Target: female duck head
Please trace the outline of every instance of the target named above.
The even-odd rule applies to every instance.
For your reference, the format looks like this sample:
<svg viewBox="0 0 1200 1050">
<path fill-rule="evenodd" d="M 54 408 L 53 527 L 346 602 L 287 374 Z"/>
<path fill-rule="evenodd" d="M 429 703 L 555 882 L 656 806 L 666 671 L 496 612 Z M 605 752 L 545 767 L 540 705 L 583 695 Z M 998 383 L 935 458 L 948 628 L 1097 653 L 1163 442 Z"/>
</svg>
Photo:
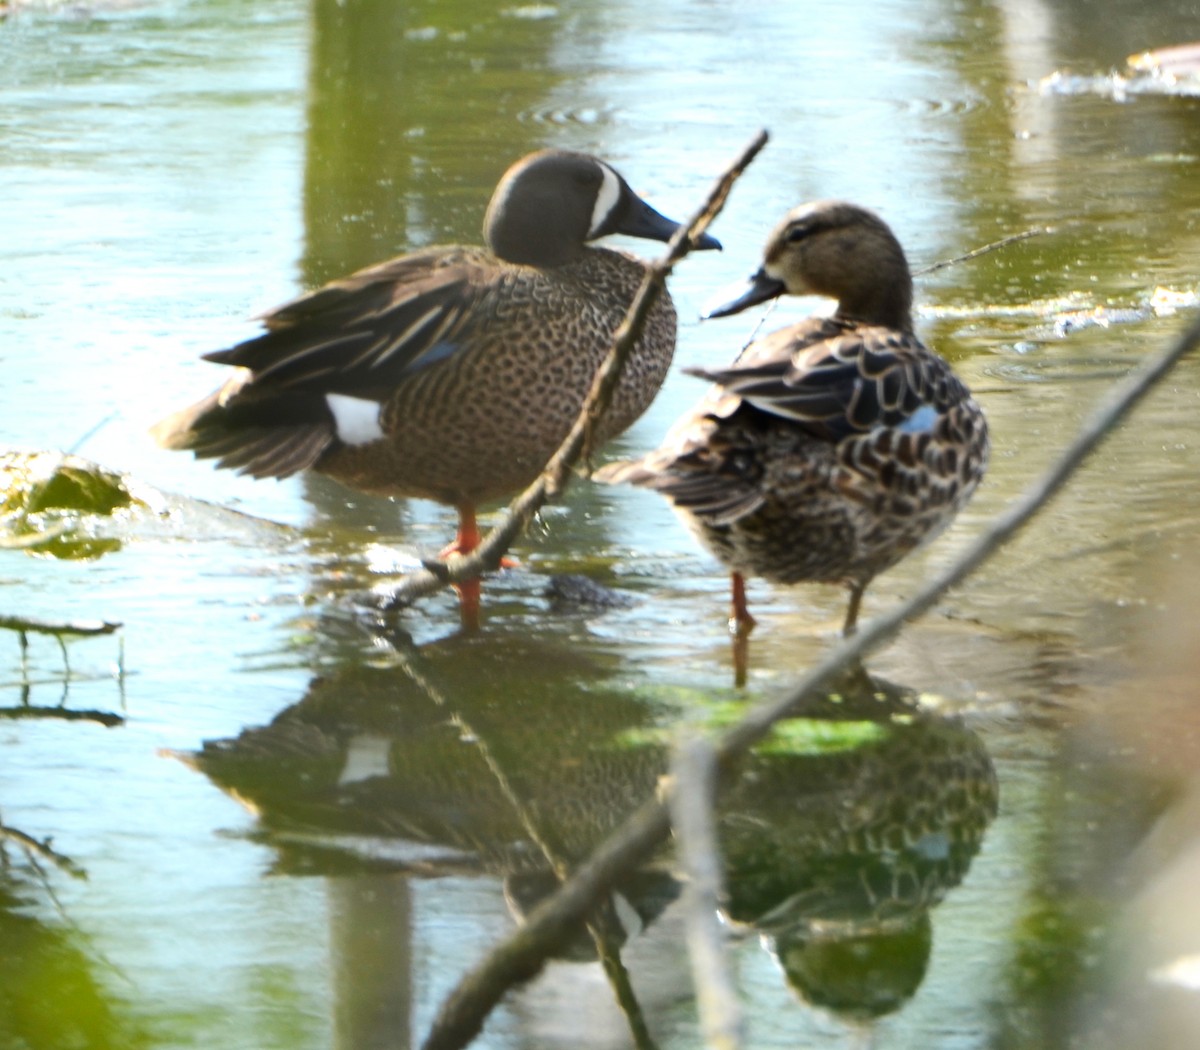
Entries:
<svg viewBox="0 0 1200 1050">
<path fill-rule="evenodd" d="M 819 201 L 794 208 L 770 235 L 761 266 L 738 296 L 707 313 L 708 317 L 724 317 L 783 294 L 828 296 L 838 301 L 836 316 L 911 332 L 912 279 L 904 251 L 890 228 L 872 211 L 844 201 Z"/>
<path fill-rule="evenodd" d="M 561 150 L 543 150 L 523 158 L 507 170 L 494 192 L 484 220 L 485 241 L 496 256 L 509 262 L 542 267 L 561 266 L 576 257 L 588 242 L 614 232 L 667 242 L 680 225 L 661 215 L 637 195 L 613 168 L 591 155 Z M 719 242 L 706 234 L 695 246 L 702 249 L 720 248 Z"/>
</svg>

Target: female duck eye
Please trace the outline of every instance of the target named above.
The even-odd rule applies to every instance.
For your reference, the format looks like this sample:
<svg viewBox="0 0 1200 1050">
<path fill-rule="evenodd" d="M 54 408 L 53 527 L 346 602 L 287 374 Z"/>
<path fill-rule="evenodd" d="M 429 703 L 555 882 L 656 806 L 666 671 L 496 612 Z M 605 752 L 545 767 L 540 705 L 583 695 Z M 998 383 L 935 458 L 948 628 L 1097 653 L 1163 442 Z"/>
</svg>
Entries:
<svg viewBox="0 0 1200 1050">
<path fill-rule="evenodd" d="M 807 228 L 803 226 L 796 226 L 787 231 L 785 239 L 788 243 L 797 243 L 805 239 L 809 232 Z"/>
</svg>

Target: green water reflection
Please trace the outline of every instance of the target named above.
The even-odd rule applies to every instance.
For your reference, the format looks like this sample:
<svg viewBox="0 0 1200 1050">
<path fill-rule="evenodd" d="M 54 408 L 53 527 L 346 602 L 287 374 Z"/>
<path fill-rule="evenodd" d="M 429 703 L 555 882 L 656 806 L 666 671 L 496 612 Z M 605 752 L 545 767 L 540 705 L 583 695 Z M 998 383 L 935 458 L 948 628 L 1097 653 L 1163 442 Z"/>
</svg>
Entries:
<svg viewBox="0 0 1200 1050">
<path fill-rule="evenodd" d="M 403 4 L 317 0 L 312 9 L 312 45 L 309 60 L 305 184 L 306 247 L 303 268 L 307 284 L 318 284 L 399 252 L 434 243 L 479 243 L 482 224 L 481 207 L 512 160 L 544 144 L 544 133 L 536 123 L 512 119 L 532 110 L 567 74 L 555 70 L 551 55 L 563 26 L 560 18 L 517 17 L 514 11 L 467 0 Z"/>
<path fill-rule="evenodd" d="M 127 1005 L 116 1002 L 108 988 L 104 966 L 78 933 L 18 911 L 33 895 L 9 876 L 0 885 L 0 1004 L 0 1047 L 30 1047 L 133 1048 L 152 1045 L 146 1033 L 128 1019 Z"/>
<path fill-rule="evenodd" d="M 1054 231 L 918 280 L 919 326 L 973 387 L 988 413 L 997 451 L 981 493 L 947 537 L 876 582 L 864 614 L 892 606 L 1022 492 L 1112 380 L 1164 343 L 1195 308 L 1200 227 L 1200 105 L 1193 97 L 1105 92 L 1106 75 L 1134 51 L 1200 37 L 1194 3 L 850 3 L 821 10 L 720 2 L 511 4 L 171 0 L 157 5 L 10 6 L 0 26 L 0 347 L 6 373 L 0 440 L 6 450 L 72 449 L 154 493 L 129 515 L 79 514 L 87 560 L 0 550 L 0 614 L 122 621 L 123 658 L 91 641 L 64 668 L 56 646 L 4 646 L 0 731 L 0 806 L 7 824 L 52 840 L 90 879 L 0 875 L 0 1045 L 352 1047 L 416 1044 L 452 983 L 547 890 L 546 850 L 574 863 L 651 790 L 663 769 L 664 728 L 785 687 L 833 643 L 840 593 L 756 585 L 750 689 L 730 688 L 724 578 L 653 495 L 574 484 L 519 547 L 520 566 L 489 582 L 482 636 L 459 637 L 450 594 L 413 608 L 381 635 L 352 597 L 448 534 L 445 509 L 362 499 L 318 478 L 259 485 L 151 448 L 144 427 L 217 382 L 198 355 L 249 335 L 248 314 L 360 266 L 425 243 L 476 241 L 490 188 L 513 157 L 547 144 L 600 152 L 670 215 L 686 215 L 725 161 L 763 124 L 773 142 L 737 186 L 717 229 L 727 251 L 687 261 L 672 281 L 681 320 L 678 365 L 728 361 L 750 329 L 695 321 L 702 301 L 755 266 L 767 228 L 800 199 L 839 194 L 880 209 L 922 267 L 1031 226 Z M 1195 828 L 1195 571 L 1200 503 L 1194 460 L 1198 364 L 1187 361 L 1029 532 L 871 663 L 871 670 L 924 696 L 921 715 L 838 731 L 842 750 L 757 755 L 722 809 L 737 973 L 755 1047 L 828 1046 L 1192 1046 Z M 644 928 L 623 950 L 661 1047 L 699 1043 L 670 861 L 665 853 L 632 880 L 615 911 Z M 627 1045 L 629 1035 L 579 937 L 541 978 L 505 1001 L 480 1046 Z M 649 448 L 700 390 L 679 373 L 612 454 Z M 627 598 L 610 608 L 560 602 L 547 590 L 557 573 L 586 573 Z M 114 712 L 110 726 L 50 713 Z"/>
</svg>

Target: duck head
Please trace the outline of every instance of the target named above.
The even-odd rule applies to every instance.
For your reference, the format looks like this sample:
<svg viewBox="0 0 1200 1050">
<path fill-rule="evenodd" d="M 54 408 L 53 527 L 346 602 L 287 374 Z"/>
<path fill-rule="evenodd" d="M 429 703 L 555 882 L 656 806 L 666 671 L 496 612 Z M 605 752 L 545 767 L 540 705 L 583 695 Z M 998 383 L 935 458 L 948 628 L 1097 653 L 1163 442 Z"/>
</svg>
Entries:
<svg viewBox="0 0 1200 1050">
<path fill-rule="evenodd" d="M 725 317 L 781 295 L 819 295 L 837 299 L 836 317 L 911 331 L 912 279 L 904 251 L 889 227 L 873 211 L 847 202 L 827 199 L 795 207 L 773 231 L 767 244 L 761 266 L 731 300 L 707 312 L 707 318 Z"/>
<path fill-rule="evenodd" d="M 667 242 L 681 225 L 663 216 L 635 193 L 623 177 L 610 166 L 592 155 L 550 148 L 528 155 L 507 170 L 494 192 L 485 217 L 484 230 L 485 241 L 496 256 L 510 262 L 541 267 L 559 266 L 578 256 L 587 242 L 615 233 Z M 699 249 L 720 249 L 719 241 L 706 234 L 693 246 Z"/>
</svg>

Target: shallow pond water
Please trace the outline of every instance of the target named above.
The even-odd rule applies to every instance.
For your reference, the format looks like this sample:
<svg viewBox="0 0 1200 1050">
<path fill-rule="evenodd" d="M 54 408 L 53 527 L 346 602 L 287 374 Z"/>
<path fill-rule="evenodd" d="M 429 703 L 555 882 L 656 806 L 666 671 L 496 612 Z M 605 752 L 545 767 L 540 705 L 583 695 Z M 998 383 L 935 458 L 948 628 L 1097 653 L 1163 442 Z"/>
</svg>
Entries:
<svg viewBox="0 0 1200 1050">
<path fill-rule="evenodd" d="M 863 614 L 890 608 L 956 554 L 1039 475 L 1108 387 L 1193 318 L 1200 287 L 1200 104 L 1185 87 L 1114 78 L 1129 54 L 1200 38 L 1200 14 L 1188 3 L 884 2 L 823 7 L 714 3 L 392 4 L 182 0 L 115 6 L 16 4 L 0 9 L 0 347 L 5 373 L 0 449 L 71 451 L 127 478 L 138 502 L 110 517 L 91 516 L 51 554 L 0 550 L 0 616 L 121 622 L 118 633 L 74 638 L 0 636 L 0 810 L 8 866 L 0 869 L 0 1047 L 362 1047 L 419 1045 L 444 995 L 546 886 L 534 840 L 575 862 L 654 788 L 673 724 L 727 719 L 743 703 L 782 692 L 835 643 L 845 596 L 831 588 L 750 586 L 756 618 L 748 686 L 731 686 L 725 578 L 654 494 L 575 483 L 517 547 L 520 565 L 487 582 L 482 633 L 460 636 L 453 595 L 433 596 L 382 631 L 353 598 L 453 533 L 452 511 L 355 496 L 319 478 L 255 483 L 153 447 L 146 428 L 219 380 L 199 355 L 250 334 L 249 316 L 319 282 L 418 245 L 476 239 L 490 189 L 511 159 L 546 144 L 598 152 L 668 215 L 690 215 L 715 176 L 760 126 L 773 140 L 738 184 L 715 228 L 726 250 L 685 259 L 671 282 L 681 321 L 676 366 L 728 361 L 757 319 L 698 323 L 702 303 L 755 266 L 767 229 L 800 200 L 841 195 L 881 211 L 921 269 L 1022 229 L 1049 228 L 1024 242 L 918 278 L 918 327 L 967 380 L 988 413 L 995 449 L 987 481 L 947 535 L 872 584 Z M 1187 359 L 1015 543 L 868 662 L 873 673 L 923 696 L 922 715 L 890 721 L 818 719 L 750 763 L 722 809 L 736 974 L 752 1047 L 1194 1046 L 1200 919 L 1194 905 L 1199 496 L 1194 459 L 1200 364 Z M 504 1000 L 478 1046 L 630 1045 L 603 973 L 583 944 Z M 665 853 L 622 889 L 644 928 L 623 953 L 658 1046 L 700 1043 L 672 867 Z M 677 367 L 653 407 L 606 455 L 647 449 L 700 391 Z M 561 573 L 585 573 L 630 599 L 604 610 L 558 602 L 546 588 Z M 87 871 L 86 881 L 30 855 L 12 831 L 34 837 Z M 774 310 L 771 327 L 814 308 L 800 300 Z"/>
</svg>

